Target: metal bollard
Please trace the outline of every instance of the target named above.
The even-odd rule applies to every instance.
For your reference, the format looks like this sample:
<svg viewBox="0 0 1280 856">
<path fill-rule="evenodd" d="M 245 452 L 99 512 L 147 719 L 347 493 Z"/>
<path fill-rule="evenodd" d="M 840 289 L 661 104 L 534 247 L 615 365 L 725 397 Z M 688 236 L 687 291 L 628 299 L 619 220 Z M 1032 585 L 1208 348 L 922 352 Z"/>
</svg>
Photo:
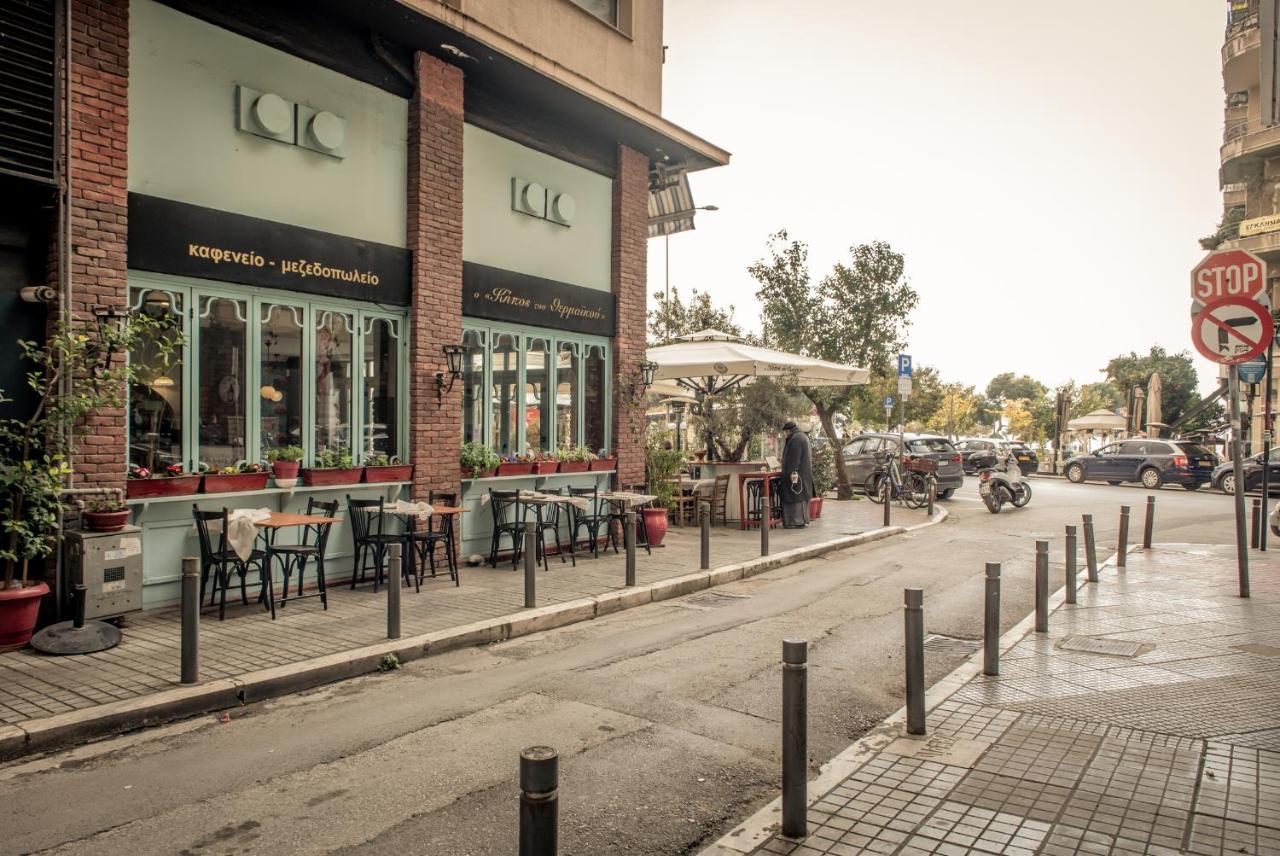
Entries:
<svg viewBox="0 0 1280 856">
<path fill-rule="evenodd" d="M 1099 582 L 1095 536 L 1093 526 L 1093 519 L 1091 514 L 1084 514 L 1082 517 L 1084 529 L 1086 565 L 1087 569 L 1087 580 L 1093 584 Z"/>
<path fill-rule="evenodd" d="M 1127 567 L 1127 554 L 1128 538 L 1130 515 L 1130 506 L 1126 505 L 1122 505 L 1120 514 L 1119 533 L 1117 549 L 1117 569 L 1121 570 Z"/>
<path fill-rule="evenodd" d="M 1067 604 L 1077 604 L 1077 527 L 1069 524 L 1066 528 L 1065 546 L 1066 554 L 1066 582 L 1065 595 Z"/>
<path fill-rule="evenodd" d="M 936 488 L 936 481 L 931 477 L 928 482 L 928 488 L 927 495 L 928 499 L 927 508 L 927 514 L 931 520 L 935 512 Z"/>
<path fill-rule="evenodd" d="M 403 574 L 403 568 L 402 543 L 393 543 L 388 546 L 387 613 L 387 639 L 398 639 L 401 635 L 401 590 Z"/>
<path fill-rule="evenodd" d="M 200 585 L 199 560 L 194 557 L 183 557 L 182 562 L 181 599 L 181 684 L 193 684 L 199 682 L 199 637 Z"/>
<path fill-rule="evenodd" d="M 699 501 L 700 515 L 700 570 L 710 570 L 710 540 L 711 506 L 709 502 Z"/>
<path fill-rule="evenodd" d="M 524 526 L 523 550 L 524 554 L 524 608 L 536 608 L 537 533 L 536 521 L 526 520 Z"/>
<path fill-rule="evenodd" d="M 524 749 L 520 754 L 519 856 L 555 856 L 558 851 L 558 753 L 553 747 L 534 746 Z"/>
<path fill-rule="evenodd" d="M 923 591 L 919 588 L 905 588 L 904 594 L 905 666 L 907 721 L 907 733 L 915 735 L 926 734 L 925 707 Z"/>
<path fill-rule="evenodd" d="M 892 486 L 889 477 L 882 478 L 881 487 L 883 498 L 883 526 L 888 528 L 891 524 L 891 502 Z"/>
<path fill-rule="evenodd" d="M 805 838 L 807 831 L 807 640 L 784 639 L 782 674 L 783 685 L 782 720 L 782 836 L 794 839 Z"/>
<path fill-rule="evenodd" d="M 999 650 L 1000 628 L 1001 563 L 987 562 L 985 568 L 984 633 L 984 675 L 995 676 L 999 675 Z"/>
<path fill-rule="evenodd" d="M 625 574 L 625 585 L 633 588 L 636 584 L 636 511 L 629 510 L 625 513 L 624 524 Z"/>
<path fill-rule="evenodd" d="M 1048 567 L 1049 563 L 1048 550 L 1048 541 L 1036 540 L 1035 567 L 1035 633 L 1048 633 Z"/>
<path fill-rule="evenodd" d="M 1148 496 L 1147 499 L 1144 525 L 1143 544 L 1143 549 L 1151 549 L 1153 536 L 1156 496 Z"/>
<path fill-rule="evenodd" d="M 771 520 L 771 512 L 766 503 L 762 508 L 760 526 L 760 555 L 763 557 L 769 555 L 769 543 Z"/>
<path fill-rule="evenodd" d="M 1262 526 L 1262 501 L 1258 498 L 1252 499 L 1251 522 L 1251 537 L 1250 546 L 1255 549 L 1259 549 L 1261 544 L 1260 537 Z"/>
</svg>

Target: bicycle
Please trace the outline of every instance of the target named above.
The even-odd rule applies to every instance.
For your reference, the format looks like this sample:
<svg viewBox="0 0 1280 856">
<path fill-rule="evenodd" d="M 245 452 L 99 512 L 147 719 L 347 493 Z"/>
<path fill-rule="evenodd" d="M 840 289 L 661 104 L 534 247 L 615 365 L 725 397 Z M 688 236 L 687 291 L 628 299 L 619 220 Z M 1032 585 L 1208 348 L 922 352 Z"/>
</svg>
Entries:
<svg viewBox="0 0 1280 856">
<path fill-rule="evenodd" d="M 903 474 L 903 461 L 896 455 L 887 452 L 880 465 L 869 475 L 864 484 L 864 489 L 868 497 L 877 504 L 883 503 L 887 492 L 891 499 L 898 501 L 907 508 L 917 509 L 928 503 L 931 477 L 936 491 L 936 476 L 925 465 L 932 465 L 935 471 L 937 466 L 930 461 L 917 462 L 913 459 L 906 460 L 907 472 Z M 884 481 L 887 477 L 891 490 L 885 491 Z"/>
</svg>

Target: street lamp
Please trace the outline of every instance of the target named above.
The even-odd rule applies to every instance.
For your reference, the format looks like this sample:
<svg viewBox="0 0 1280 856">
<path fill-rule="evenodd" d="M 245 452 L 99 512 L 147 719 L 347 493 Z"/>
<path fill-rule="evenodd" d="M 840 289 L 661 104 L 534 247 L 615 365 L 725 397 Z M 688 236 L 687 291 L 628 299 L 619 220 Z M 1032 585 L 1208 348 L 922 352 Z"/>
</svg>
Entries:
<svg viewBox="0 0 1280 856">
<path fill-rule="evenodd" d="M 682 436 L 683 432 L 682 428 L 683 418 L 686 408 L 686 402 L 681 400 L 676 400 L 671 403 L 671 407 L 675 417 L 676 426 L 675 435 L 675 452 L 682 452 Z"/>
<path fill-rule="evenodd" d="M 664 299 L 667 304 L 667 311 L 670 311 L 669 305 L 670 295 L 670 266 L 669 243 L 670 233 L 664 234 L 664 263 L 665 267 L 664 282 Z M 713 204 L 704 206 L 696 206 L 681 213 L 689 213 L 697 211 L 705 211 L 714 212 L 720 210 L 718 206 Z M 668 334 L 670 334 L 670 328 L 668 328 Z"/>
</svg>

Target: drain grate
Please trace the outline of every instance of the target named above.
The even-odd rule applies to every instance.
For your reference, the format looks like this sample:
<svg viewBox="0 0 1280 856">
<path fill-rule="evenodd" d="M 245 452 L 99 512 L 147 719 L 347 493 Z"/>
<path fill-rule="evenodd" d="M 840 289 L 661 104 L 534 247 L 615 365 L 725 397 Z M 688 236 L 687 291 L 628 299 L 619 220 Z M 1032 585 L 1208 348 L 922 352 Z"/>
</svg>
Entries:
<svg viewBox="0 0 1280 856">
<path fill-rule="evenodd" d="M 751 598 L 747 595 L 737 595 L 708 592 L 687 598 L 684 602 L 687 605 L 698 606 L 708 608 L 719 608 L 729 606 L 738 601 Z"/>
<path fill-rule="evenodd" d="M 1064 650 L 1130 658 L 1135 657 L 1152 649 L 1151 644 L 1136 641 L 1111 639 L 1083 636 L 1071 636 L 1062 641 L 1058 647 Z"/>
<path fill-rule="evenodd" d="M 981 646 L 981 641 L 951 637 L 939 634 L 928 634 L 924 641 L 924 648 L 926 652 L 949 655 L 967 656 L 977 651 Z"/>
</svg>

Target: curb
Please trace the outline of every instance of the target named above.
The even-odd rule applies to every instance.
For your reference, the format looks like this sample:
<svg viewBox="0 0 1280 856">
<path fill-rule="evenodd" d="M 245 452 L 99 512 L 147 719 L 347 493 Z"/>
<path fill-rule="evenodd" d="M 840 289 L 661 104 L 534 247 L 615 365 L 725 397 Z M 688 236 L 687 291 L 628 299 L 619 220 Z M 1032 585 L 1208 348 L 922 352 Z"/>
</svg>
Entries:
<svg viewBox="0 0 1280 856">
<path fill-rule="evenodd" d="M 909 527 L 893 526 L 841 537 L 763 557 L 594 596 L 505 615 L 443 630 L 369 645 L 295 663 L 254 671 L 237 677 L 172 688 L 144 696 L 10 725 L 0 725 L 0 762 L 85 741 L 216 710 L 235 707 L 375 672 L 389 653 L 403 663 L 434 654 L 506 640 L 585 621 L 746 578 L 824 554 L 937 525 L 949 517 L 947 510 L 936 507 L 932 519 Z"/>
<path fill-rule="evenodd" d="M 812 806 L 892 742 L 905 734 L 906 710 L 904 705 L 843 751 L 822 765 L 817 776 L 807 783 L 808 806 Z M 781 800 L 779 796 L 700 852 L 697 856 L 738 856 L 752 852 L 778 832 L 781 826 Z M 926 690 L 925 702 L 926 716 L 982 672 L 983 651 L 979 649 L 958 667 Z M 999 650 L 1002 656 L 1034 630 L 1035 616 L 1034 610 L 1000 637 Z M 1056 590 L 1049 600 L 1050 615 L 1065 603 L 1065 586 Z M 1118 553 L 1099 563 L 1099 575 L 1107 566 L 1113 566 Z M 1130 546 L 1125 554 L 1131 554 L 1144 548 Z M 1091 584 L 1086 580 L 1080 588 Z"/>
</svg>

